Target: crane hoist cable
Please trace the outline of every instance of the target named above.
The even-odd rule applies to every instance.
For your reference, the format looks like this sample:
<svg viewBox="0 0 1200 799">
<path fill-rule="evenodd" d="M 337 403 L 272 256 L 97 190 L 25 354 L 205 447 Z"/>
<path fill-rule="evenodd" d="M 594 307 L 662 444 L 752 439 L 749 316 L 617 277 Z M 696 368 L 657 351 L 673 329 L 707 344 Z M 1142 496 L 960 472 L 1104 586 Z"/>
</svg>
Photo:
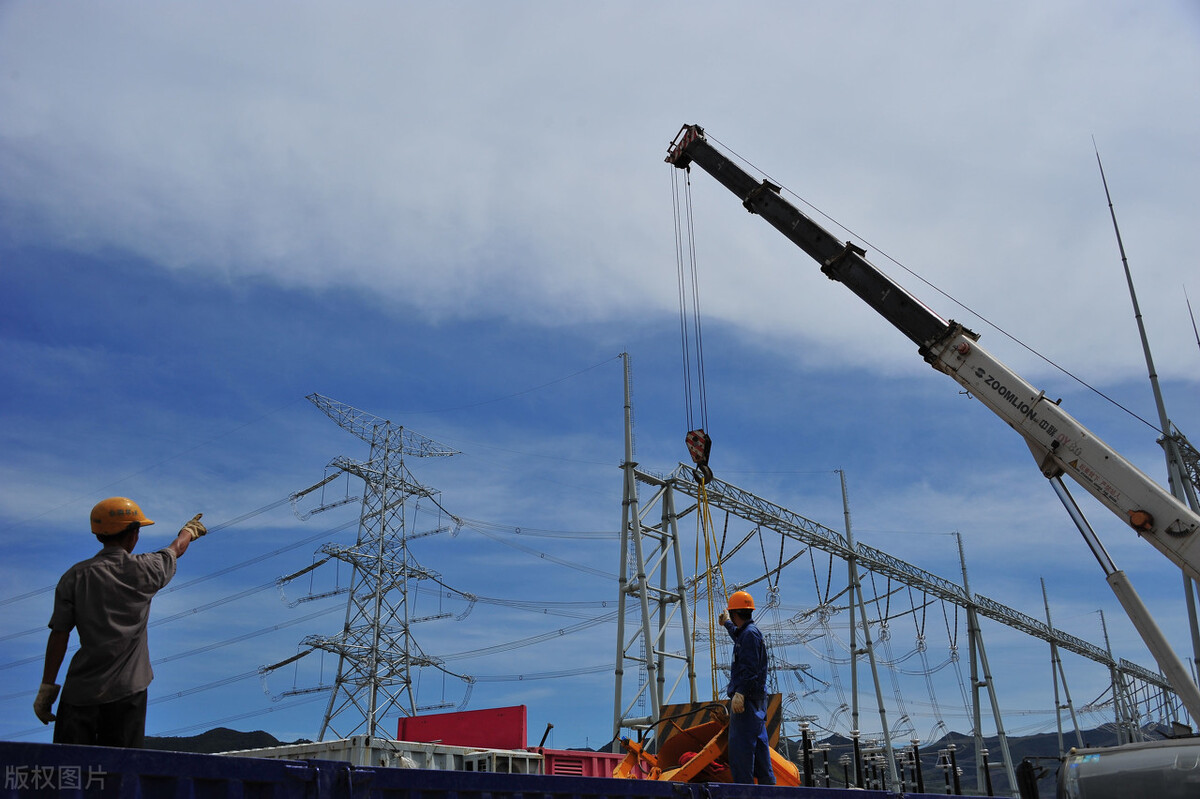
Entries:
<svg viewBox="0 0 1200 799">
<path fill-rule="evenodd" d="M 693 639 L 698 636 L 699 630 L 696 619 L 696 613 L 699 602 L 699 584 L 704 581 L 708 612 L 707 625 L 713 699 L 719 698 L 717 646 L 718 637 L 716 619 L 719 612 L 714 604 L 714 599 L 719 599 L 723 610 L 727 593 L 722 560 L 722 554 L 718 547 L 713 529 L 705 482 L 699 481 L 695 563 L 695 572 L 698 578 L 693 582 L 692 621 Z M 704 545 L 704 568 L 701 572 L 700 559 L 701 540 Z M 693 652 L 695 647 L 695 640 L 693 640 Z"/>
<path fill-rule="evenodd" d="M 685 170 L 681 196 L 681 189 L 678 174 L 680 170 L 672 169 L 674 226 L 676 246 L 676 262 L 680 319 L 680 333 L 683 367 L 685 409 L 688 431 L 684 440 L 695 467 L 692 474 L 698 483 L 711 482 L 713 475 L 708 463 L 712 442 L 708 433 L 707 404 L 698 272 L 695 248 L 690 176 L 690 170 Z"/>
<path fill-rule="evenodd" d="M 681 188 L 679 177 L 681 170 L 672 169 L 674 223 L 684 385 L 685 411 L 688 431 L 685 437 L 685 444 L 694 465 L 692 474 L 699 487 L 697 497 L 696 580 L 693 597 L 693 637 L 699 634 L 696 616 L 700 580 L 704 580 L 708 609 L 707 628 L 714 700 L 718 697 L 717 614 L 723 609 L 727 590 L 722 565 L 722 555 L 715 536 L 706 486 L 714 479 L 709 463 L 712 441 L 708 432 L 707 405 L 700 298 L 691 194 L 690 170 L 683 170 L 684 180 Z M 700 570 L 700 542 L 704 544 L 704 571 Z M 721 609 L 713 605 L 716 597 L 720 599 Z"/>
</svg>

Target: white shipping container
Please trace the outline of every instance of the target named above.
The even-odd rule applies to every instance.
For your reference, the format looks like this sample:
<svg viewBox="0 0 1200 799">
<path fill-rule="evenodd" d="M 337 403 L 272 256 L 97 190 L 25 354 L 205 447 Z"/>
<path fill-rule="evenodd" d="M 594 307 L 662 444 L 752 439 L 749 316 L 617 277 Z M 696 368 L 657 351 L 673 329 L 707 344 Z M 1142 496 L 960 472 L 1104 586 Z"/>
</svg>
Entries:
<svg viewBox="0 0 1200 799">
<path fill-rule="evenodd" d="M 541 772 L 542 755 L 525 750 L 496 750 L 428 743 L 406 742 L 361 735 L 344 739 L 255 749 L 230 751 L 219 754 L 230 756 L 260 758 L 278 760 L 324 760 L 348 763 L 357 766 L 536 774 Z"/>
</svg>

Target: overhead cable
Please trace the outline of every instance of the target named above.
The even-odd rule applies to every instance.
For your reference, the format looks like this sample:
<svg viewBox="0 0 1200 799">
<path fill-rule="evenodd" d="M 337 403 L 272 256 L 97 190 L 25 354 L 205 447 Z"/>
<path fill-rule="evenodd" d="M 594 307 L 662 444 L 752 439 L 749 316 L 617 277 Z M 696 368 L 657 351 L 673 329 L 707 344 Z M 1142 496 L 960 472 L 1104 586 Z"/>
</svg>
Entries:
<svg viewBox="0 0 1200 799">
<path fill-rule="evenodd" d="M 511 642 L 441 656 L 441 660 L 446 661 L 467 659 L 515 649 L 565 636 L 572 633 L 614 620 L 618 614 L 614 611 L 585 621 L 578 624 Z"/>
</svg>

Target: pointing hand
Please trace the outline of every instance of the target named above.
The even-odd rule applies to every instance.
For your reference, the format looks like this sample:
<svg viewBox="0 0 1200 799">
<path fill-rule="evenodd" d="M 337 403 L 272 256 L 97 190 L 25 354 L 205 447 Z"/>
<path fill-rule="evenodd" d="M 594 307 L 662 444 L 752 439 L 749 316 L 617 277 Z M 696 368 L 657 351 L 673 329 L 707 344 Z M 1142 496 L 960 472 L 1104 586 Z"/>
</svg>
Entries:
<svg viewBox="0 0 1200 799">
<path fill-rule="evenodd" d="M 188 522 L 184 525 L 180 532 L 189 532 L 192 541 L 207 534 L 207 529 L 200 521 L 203 513 L 198 513 Z"/>
</svg>

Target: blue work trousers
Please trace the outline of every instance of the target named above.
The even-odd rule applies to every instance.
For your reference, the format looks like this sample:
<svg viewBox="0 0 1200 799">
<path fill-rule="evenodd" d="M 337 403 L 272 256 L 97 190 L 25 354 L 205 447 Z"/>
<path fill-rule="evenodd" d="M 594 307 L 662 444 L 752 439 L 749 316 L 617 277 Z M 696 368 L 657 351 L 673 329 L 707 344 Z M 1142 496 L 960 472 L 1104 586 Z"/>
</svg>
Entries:
<svg viewBox="0 0 1200 799">
<path fill-rule="evenodd" d="M 730 713 L 728 740 L 728 758 L 732 782 L 737 783 L 753 784 L 756 779 L 759 785 L 775 785 L 776 781 L 772 768 L 768 736 L 765 723 L 766 718 L 767 698 L 763 696 L 755 699 L 746 698 L 743 713 Z"/>
</svg>

